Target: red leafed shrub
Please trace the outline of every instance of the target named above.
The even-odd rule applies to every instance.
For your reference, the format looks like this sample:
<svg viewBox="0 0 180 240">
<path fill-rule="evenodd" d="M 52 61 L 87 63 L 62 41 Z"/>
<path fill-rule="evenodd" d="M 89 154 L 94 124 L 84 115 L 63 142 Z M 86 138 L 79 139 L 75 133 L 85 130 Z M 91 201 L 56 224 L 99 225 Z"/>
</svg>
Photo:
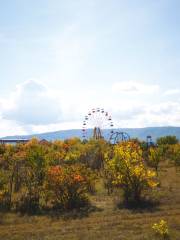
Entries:
<svg viewBox="0 0 180 240">
<path fill-rule="evenodd" d="M 48 199 L 53 206 L 62 209 L 67 209 L 65 210 L 82 207 L 87 204 L 88 204 L 88 199 L 87 194 L 89 186 L 89 177 L 84 174 L 85 173 L 84 168 L 86 167 L 79 165 L 68 165 L 64 166 L 54 166 L 49 168 L 47 175 L 47 182 L 46 187 L 48 191 Z"/>
</svg>

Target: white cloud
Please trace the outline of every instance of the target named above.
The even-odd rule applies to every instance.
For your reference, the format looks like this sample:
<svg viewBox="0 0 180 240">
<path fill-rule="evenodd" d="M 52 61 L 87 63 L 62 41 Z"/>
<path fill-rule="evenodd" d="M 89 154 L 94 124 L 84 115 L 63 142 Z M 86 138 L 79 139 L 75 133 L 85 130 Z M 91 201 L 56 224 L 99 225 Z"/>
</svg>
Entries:
<svg viewBox="0 0 180 240">
<path fill-rule="evenodd" d="M 1 122 L 0 131 L 0 136 L 23 134 L 28 134 L 52 131 L 56 131 L 64 129 L 81 128 L 84 117 L 92 107 L 102 107 L 111 114 L 114 123 L 114 127 L 141 127 L 154 126 L 173 125 L 180 126 L 180 101 L 172 101 L 157 102 L 141 101 L 145 98 L 134 96 L 130 98 L 123 95 L 117 96 L 110 91 L 107 99 L 106 93 L 103 97 L 99 97 L 99 92 L 95 90 L 90 90 L 84 93 L 77 92 L 72 89 L 68 92 L 60 92 L 59 90 L 49 89 L 43 84 L 35 80 L 30 80 L 18 85 L 15 91 L 11 93 L 9 98 L 0 99 L 0 118 Z M 148 92 L 147 87 L 148 86 L 136 84 L 136 88 L 120 88 L 129 92 L 133 91 L 138 92 Z M 156 91 L 158 88 L 151 87 L 151 92 Z"/>
<path fill-rule="evenodd" d="M 23 127 L 24 126 L 22 126 L 18 124 L 14 121 L 9 120 L 5 120 L 0 117 L 0 123 L 1 121 L 0 128 L 0 137 L 7 136 L 7 135 L 9 136 L 18 135 L 22 135 L 27 133 Z"/>
<path fill-rule="evenodd" d="M 159 126 L 180 126 L 180 101 L 175 102 L 171 101 L 173 102 L 164 102 L 152 104 L 148 103 L 143 104 L 139 102 L 131 102 L 125 103 L 124 107 L 123 104 L 117 108 L 118 107 L 114 107 L 112 110 L 112 115 L 114 122 L 115 127 L 121 127 L 125 128 L 130 127 L 135 127 L 142 128 L 140 127 Z"/>
<path fill-rule="evenodd" d="M 155 125 L 162 125 L 160 126 L 167 125 L 176 126 L 180 126 L 180 103 L 179 101 L 177 102 L 164 102 L 156 105 L 149 108 L 149 118 L 155 120 L 151 122 Z"/>
<path fill-rule="evenodd" d="M 18 123 L 26 125 L 37 125 L 55 123 L 61 120 L 61 115 L 60 104 L 55 97 L 51 95 L 46 86 L 39 82 L 35 80 L 25 81 L 23 84 L 17 86 L 16 90 L 11 95 L 9 99 L 2 101 L 2 115 L 3 119 L 16 121 Z"/>
<path fill-rule="evenodd" d="M 157 85 L 150 85 L 142 83 L 135 81 L 120 81 L 122 82 L 117 82 L 113 84 L 112 89 L 114 92 L 121 93 L 135 93 L 140 94 L 138 93 L 145 94 L 151 94 L 159 91 L 159 86 Z"/>
<path fill-rule="evenodd" d="M 81 105 L 82 100 L 82 96 L 76 93 L 77 94 L 72 95 L 71 92 L 65 93 L 55 89 L 50 89 L 46 86 L 40 82 L 36 80 L 28 80 L 23 83 L 18 85 L 15 90 L 12 92 L 5 98 L 0 99 L 0 119 L 1 123 L 0 130 L 0 137 L 9 135 L 26 134 L 30 134 L 44 132 L 55 131 L 63 129 L 77 128 L 81 128 L 83 117 L 86 113 L 85 109 L 85 103 Z"/>
<path fill-rule="evenodd" d="M 180 89 L 172 89 L 165 91 L 164 95 L 175 95 L 180 93 Z"/>
</svg>

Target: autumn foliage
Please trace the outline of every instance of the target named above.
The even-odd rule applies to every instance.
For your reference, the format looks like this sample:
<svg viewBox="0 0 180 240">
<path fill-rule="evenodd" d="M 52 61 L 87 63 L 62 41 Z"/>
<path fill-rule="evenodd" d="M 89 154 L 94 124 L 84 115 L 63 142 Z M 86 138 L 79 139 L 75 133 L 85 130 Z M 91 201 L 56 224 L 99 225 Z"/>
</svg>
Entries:
<svg viewBox="0 0 180 240">
<path fill-rule="evenodd" d="M 77 207 L 83 206 L 87 201 L 88 183 L 88 176 L 85 176 L 83 170 L 84 166 L 74 165 L 72 166 L 54 166 L 49 168 L 47 175 L 47 185 L 46 187 L 49 193 L 49 199 L 52 205 L 57 207 L 57 206 L 64 209 L 71 209 Z"/>
<path fill-rule="evenodd" d="M 74 138 L 66 141 L 57 141 L 53 142 L 39 141 L 37 139 L 33 139 L 26 144 L 8 145 L 1 145 L 0 152 L 0 207 L 2 208 L 13 209 L 25 212 L 35 212 L 39 211 L 43 208 L 57 207 L 63 209 L 79 208 L 83 205 L 88 204 L 88 193 L 91 193 L 95 191 L 96 172 L 91 170 L 88 165 L 83 159 L 83 153 L 82 149 L 84 146 L 82 142 L 78 139 Z"/>
<path fill-rule="evenodd" d="M 137 143 L 131 142 L 125 143 L 124 142 L 116 146 L 115 145 L 113 157 L 110 160 L 107 156 L 106 163 L 106 171 L 109 172 L 110 179 L 115 187 L 122 189 L 125 201 L 127 203 L 131 201 L 138 203 L 141 199 L 143 191 L 147 189 L 151 189 L 156 187 L 157 183 L 155 179 L 156 175 L 153 170 L 148 169 L 142 157 L 142 151 L 140 147 Z"/>
<path fill-rule="evenodd" d="M 157 186 L 158 182 L 158 178 L 157 173 L 159 168 L 159 164 L 168 156 L 169 162 L 177 167 L 179 166 L 180 147 L 179 143 L 162 145 L 147 149 L 143 147 L 140 141 L 135 141 L 123 142 L 116 145 L 112 145 L 103 139 L 99 140 L 95 140 L 91 139 L 86 142 L 82 142 L 79 138 L 74 138 L 63 141 L 57 140 L 53 142 L 41 141 L 33 139 L 25 144 L 7 145 L 0 145 L 0 209 L 14 210 L 24 212 L 36 212 L 45 209 L 55 209 L 68 210 L 81 207 L 90 204 L 91 195 L 96 193 L 96 182 L 104 182 L 109 194 L 117 190 L 123 193 L 124 202 L 129 202 L 133 201 L 139 203 L 147 192 L 149 192 Z"/>
</svg>

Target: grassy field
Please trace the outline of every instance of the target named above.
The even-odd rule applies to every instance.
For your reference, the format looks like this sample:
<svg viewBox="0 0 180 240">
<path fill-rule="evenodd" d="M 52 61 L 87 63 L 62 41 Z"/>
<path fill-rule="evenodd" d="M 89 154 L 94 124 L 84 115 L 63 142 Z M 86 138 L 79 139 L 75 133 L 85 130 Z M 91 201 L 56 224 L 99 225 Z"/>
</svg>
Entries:
<svg viewBox="0 0 180 240">
<path fill-rule="evenodd" d="M 116 205 L 117 199 L 113 196 L 108 196 L 100 183 L 97 186 L 98 189 L 97 194 L 91 197 L 92 209 L 81 211 L 80 213 L 74 212 L 64 215 L 56 214 L 29 216 L 23 216 L 13 213 L 0 213 L 0 240 L 53 240 L 68 239 L 72 240 L 97 239 L 112 240 L 116 239 L 125 240 L 141 240 L 156 239 L 153 234 L 152 229 L 152 224 L 162 219 L 166 220 L 168 223 L 170 231 L 170 239 L 176 240 L 180 240 L 180 172 L 178 172 L 172 167 L 162 167 L 158 177 L 161 179 L 161 185 L 158 190 L 157 193 L 160 203 L 155 207 L 140 209 L 133 209 L 117 208 Z"/>
</svg>

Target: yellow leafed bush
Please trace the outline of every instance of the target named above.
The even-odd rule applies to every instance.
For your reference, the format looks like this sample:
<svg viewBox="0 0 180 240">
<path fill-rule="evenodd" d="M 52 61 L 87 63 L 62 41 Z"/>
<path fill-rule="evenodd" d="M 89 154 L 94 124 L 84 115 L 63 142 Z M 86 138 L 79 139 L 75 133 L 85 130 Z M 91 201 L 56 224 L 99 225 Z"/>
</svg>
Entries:
<svg viewBox="0 0 180 240">
<path fill-rule="evenodd" d="M 154 223 L 152 227 L 153 231 L 154 229 L 155 234 L 162 238 L 164 240 L 169 238 L 169 232 L 168 225 L 166 221 L 162 219 L 159 223 Z"/>
<path fill-rule="evenodd" d="M 122 143 L 116 146 L 115 145 L 114 154 L 112 159 L 106 158 L 106 163 L 105 170 L 111 174 L 112 184 L 123 189 L 124 195 L 126 201 L 128 202 L 132 200 L 136 202 L 140 201 L 143 190 L 149 188 L 151 189 L 157 186 L 157 183 L 155 179 L 156 173 L 145 166 L 142 155 L 142 151 L 140 147 L 137 143 L 131 142 L 126 143 Z"/>
</svg>

